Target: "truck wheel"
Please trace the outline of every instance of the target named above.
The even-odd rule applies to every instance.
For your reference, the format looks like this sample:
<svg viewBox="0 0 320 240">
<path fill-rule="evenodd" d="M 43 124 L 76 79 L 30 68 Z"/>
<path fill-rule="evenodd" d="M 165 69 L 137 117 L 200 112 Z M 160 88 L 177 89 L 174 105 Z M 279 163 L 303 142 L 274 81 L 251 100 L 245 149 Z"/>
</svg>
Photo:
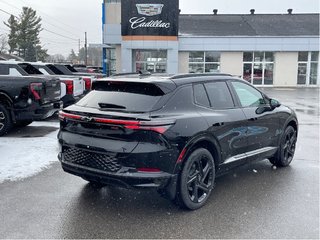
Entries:
<svg viewBox="0 0 320 240">
<path fill-rule="evenodd" d="M 215 169 L 214 160 L 211 154 L 208 150 L 203 148 L 199 148 L 192 152 L 190 156 L 187 158 L 182 170 L 180 177 L 176 199 L 176 202 L 183 207 L 192 210 L 198 209 L 204 205 L 208 199 L 211 193 L 214 186 L 215 176 Z"/>
<path fill-rule="evenodd" d="M 8 133 L 12 127 L 13 125 L 9 111 L 8 111 L 4 105 L 0 104 L 0 136 L 2 136 Z"/>
<path fill-rule="evenodd" d="M 271 158 L 269 160 L 272 164 L 278 167 L 285 167 L 289 165 L 293 159 L 296 146 L 297 137 L 297 133 L 293 127 L 292 126 L 288 126 L 285 130 L 281 138 L 281 142 L 278 150 L 275 155 Z"/>
</svg>

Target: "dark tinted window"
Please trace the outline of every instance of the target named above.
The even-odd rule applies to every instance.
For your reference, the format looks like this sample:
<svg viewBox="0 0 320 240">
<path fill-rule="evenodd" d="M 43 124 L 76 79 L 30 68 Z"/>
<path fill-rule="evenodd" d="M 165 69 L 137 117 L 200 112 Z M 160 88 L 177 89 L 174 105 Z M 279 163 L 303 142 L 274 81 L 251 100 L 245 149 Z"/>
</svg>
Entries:
<svg viewBox="0 0 320 240">
<path fill-rule="evenodd" d="M 75 68 L 70 65 L 66 65 L 64 66 L 68 68 L 68 70 L 70 70 L 72 72 L 77 72 L 76 69 L 73 69 Z"/>
<path fill-rule="evenodd" d="M 99 81 L 94 84 L 93 88 L 94 90 L 88 94 L 77 103 L 77 105 L 95 108 L 108 111 L 135 112 L 146 112 L 151 111 L 156 104 L 161 98 L 164 95 L 161 89 L 156 86 L 152 84 L 146 83 L 120 82 L 115 82 Z"/>
<path fill-rule="evenodd" d="M 61 71 L 53 65 L 50 64 L 46 66 L 55 74 L 60 75 L 64 75 L 62 71 Z"/>
<path fill-rule="evenodd" d="M 31 65 L 26 63 L 21 63 L 23 64 L 18 64 L 19 66 L 29 74 L 33 75 L 35 74 L 42 75 L 42 73 L 37 69 Z"/>
<path fill-rule="evenodd" d="M 243 107 L 255 107 L 266 104 L 265 103 L 265 101 L 262 95 L 259 91 L 252 87 L 247 84 L 239 82 L 232 82 L 232 84 L 234 88 L 242 106 Z"/>
<path fill-rule="evenodd" d="M 53 65 L 58 69 L 65 75 L 72 75 L 72 73 L 68 68 L 63 65 L 57 64 Z"/>
<path fill-rule="evenodd" d="M 209 98 L 208 100 L 207 94 L 203 85 L 204 84 L 197 84 L 193 86 L 194 90 L 194 93 L 195 103 L 202 106 L 209 107 L 210 107 Z"/>
<path fill-rule="evenodd" d="M 212 108 L 219 109 L 233 108 L 234 106 L 233 100 L 229 90 L 225 82 L 213 82 L 211 83 L 206 83 L 205 85 L 210 101 Z"/>
</svg>

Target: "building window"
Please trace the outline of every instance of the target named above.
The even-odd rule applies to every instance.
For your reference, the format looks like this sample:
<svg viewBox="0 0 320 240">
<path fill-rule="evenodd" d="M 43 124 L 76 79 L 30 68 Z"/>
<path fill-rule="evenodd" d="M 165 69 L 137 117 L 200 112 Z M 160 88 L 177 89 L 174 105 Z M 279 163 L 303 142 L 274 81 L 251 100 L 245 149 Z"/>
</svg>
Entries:
<svg viewBox="0 0 320 240">
<path fill-rule="evenodd" d="M 274 53 L 272 52 L 244 52 L 243 55 L 243 78 L 249 82 L 254 84 L 255 85 L 273 85 L 273 81 L 274 59 Z"/>
<path fill-rule="evenodd" d="M 189 52 L 189 73 L 209 73 L 220 72 L 220 52 L 211 52 L 195 51 L 193 52 Z"/>
<path fill-rule="evenodd" d="M 121 0 L 105 0 L 106 3 L 121 3 Z"/>
<path fill-rule="evenodd" d="M 109 76 L 115 74 L 116 74 L 116 49 L 114 48 L 110 48 L 106 50 L 107 71 L 107 75 Z"/>
<path fill-rule="evenodd" d="M 134 66 L 133 66 L 136 72 L 141 71 L 147 71 L 151 73 L 166 73 L 167 71 L 167 51 L 163 50 L 159 51 L 155 50 L 133 50 L 134 58 Z"/>
<path fill-rule="evenodd" d="M 299 52 L 298 55 L 298 69 L 297 84 L 300 85 L 317 85 L 318 83 L 318 72 L 319 52 Z"/>
</svg>

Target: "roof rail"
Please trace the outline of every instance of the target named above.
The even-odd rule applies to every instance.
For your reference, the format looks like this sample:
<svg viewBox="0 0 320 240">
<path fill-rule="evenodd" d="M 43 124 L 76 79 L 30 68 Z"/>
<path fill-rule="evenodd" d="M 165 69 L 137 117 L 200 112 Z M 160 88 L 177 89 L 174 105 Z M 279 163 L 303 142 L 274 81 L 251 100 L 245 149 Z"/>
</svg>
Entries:
<svg viewBox="0 0 320 240">
<path fill-rule="evenodd" d="M 111 75 L 111 77 L 124 76 L 132 75 L 145 76 L 150 76 L 151 74 L 150 72 L 146 71 L 137 71 L 139 72 L 135 72 L 119 73 Z"/>
<path fill-rule="evenodd" d="M 172 76 L 170 79 L 180 79 L 185 78 L 200 77 L 217 76 L 231 76 L 229 77 L 233 76 L 231 74 L 219 73 L 189 73 L 187 74 L 180 74 Z"/>
</svg>

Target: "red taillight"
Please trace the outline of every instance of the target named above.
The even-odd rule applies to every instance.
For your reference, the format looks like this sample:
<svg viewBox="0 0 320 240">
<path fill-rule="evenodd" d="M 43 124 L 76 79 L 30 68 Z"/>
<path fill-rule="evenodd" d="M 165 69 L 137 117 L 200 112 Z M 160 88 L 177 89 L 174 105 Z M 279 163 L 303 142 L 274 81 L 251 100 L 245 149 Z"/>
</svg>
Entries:
<svg viewBox="0 0 320 240">
<path fill-rule="evenodd" d="M 41 89 L 42 91 L 42 83 L 31 83 L 30 86 L 30 90 L 33 95 L 35 100 L 39 100 L 41 99 L 40 94 Z"/>
<path fill-rule="evenodd" d="M 87 77 L 83 77 L 83 79 L 85 83 L 85 90 L 86 90 L 90 91 L 91 89 L 91 78 Z"/>
<path fill-rule="evenodd" d="M 138 130 L 147 130 L 157 132 L 162 134 L 167 131 L 170 127 L 170 125 L 164 126 L 158 126 L 154 127 L 150 126 L 144 126 L 139 124 L 137 125 L 125 125 L 126 130 L 127 129 Z"/>
<path fill-rule="evenodd" d="M 66 84 L 66 94 L 74 95 L 73 94 L 74 88 L 73 84 L 74 85 L 73 81 L 71 80 L 63 80 L 62 82 Z"/>
<path fill-rule="evenodd" d="M 62 111 L 60 111 L 59 114 L 59 119 L 63 121 L 65 118 L 73 119 L 77 120 L 81 120 L 82 118 L 81 116 L 72 114 L 69 114 Z"/>
<path fill-rule="evenodd" d="M 161 172 L 161 170 L 157 168 L 138 168 L 137 171 L 139 172 L 152 173 L 156 173 Z"/>
<path fill-rule="evenodd" d="M 161 134 L 168 130 L 168 129 L 176 122 L 172 120 L 156 121 L 143 121 L 125 120 L 109 119 L 93 117 L 89 117 L 72 114 L 67 113 L 60 111 L 59 116 L 60 120 L 63 120 L 67 118 L 76 120 L 80 120 L 93 122 L 100 123 L 115 125 L 120 125 L 127 129 L 138 130 L 144 130 L 153 131 Z"/>
</svg>

